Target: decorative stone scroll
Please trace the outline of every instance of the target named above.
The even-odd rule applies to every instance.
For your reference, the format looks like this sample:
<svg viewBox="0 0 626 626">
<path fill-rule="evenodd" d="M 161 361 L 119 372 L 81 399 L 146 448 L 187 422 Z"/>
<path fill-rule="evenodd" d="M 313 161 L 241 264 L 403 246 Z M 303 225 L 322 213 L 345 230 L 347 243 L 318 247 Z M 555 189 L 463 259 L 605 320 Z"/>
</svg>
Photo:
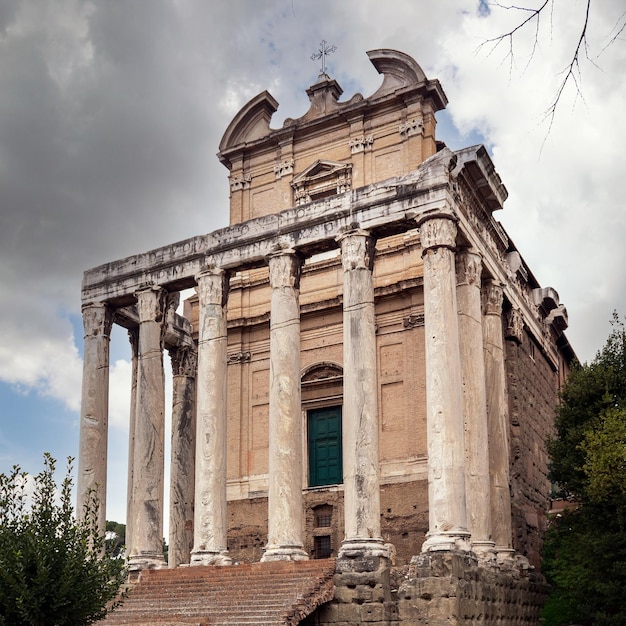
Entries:
<svg viewBox="0 0 626 626">
<path fill-rule="evenodd" d="M 424 314 L 411 314 L 407 317 L 403 318 L 403 324 L 404 328 L 411 329 L 411 328 L 420 327 L 424 326 L 425 320 Z"/>
<path fill-rule="evenodd" d="M 228 355 L 227 360 L 228 365 L 232 365 L 251 361 L 251 351 L 241 351 L 239 352 Z"/>
</svg>

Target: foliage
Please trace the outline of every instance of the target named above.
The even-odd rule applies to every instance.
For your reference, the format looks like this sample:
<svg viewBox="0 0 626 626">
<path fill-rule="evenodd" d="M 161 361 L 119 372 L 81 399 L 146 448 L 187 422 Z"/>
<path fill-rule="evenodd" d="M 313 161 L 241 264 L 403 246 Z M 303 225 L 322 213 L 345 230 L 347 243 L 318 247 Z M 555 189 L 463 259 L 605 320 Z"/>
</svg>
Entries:
<svg viewBox="0 0 626 626">
<path fill-rule="evenodd" d="M 68 459 L 67 474 L 58 490 L 54 480 L 55 460 L 48 454 L 44 454 L 44 471 L 32 479 L 16 465 L 9 474 L 0 474 L 0 626 L 80 626 L 93 623 L 107 614 L 107 606 L 116 596 L 126 574 L 124 561 L 107 555 L 104 550 L 104 536 L 98 532 L 98 505 L 95 494 L 91 494 L 81 519 L 76 521 L 71 500 L 72 481 L 71 477 L 72 459 Z"/>
<path fill-rule="evenodd" d="M 553 589 L 544 611 L 546 626 L 575 623 L 602 626 L 616 626 L 626 624 L 626 602 L 623 598 L 626 585 L 626 330 L 615 313 L 612 331 L 604 347 L 591 364 L 579 365 L 573 369 L 564 387 L 556 421 L 557 437 L 549 443 L 552 479 L 559 484 L 562 497 L 573 503 L 567 511 L 553 519 L 546 538 L 542 567 Z"/>
<path fill-rule="evenodd" d="M 114 557 L 120 557 L 124 554 L 126 538 L 126 525 L 118 522 L 106 520 L 105 548 L 107 553 Z"/>
</svg>

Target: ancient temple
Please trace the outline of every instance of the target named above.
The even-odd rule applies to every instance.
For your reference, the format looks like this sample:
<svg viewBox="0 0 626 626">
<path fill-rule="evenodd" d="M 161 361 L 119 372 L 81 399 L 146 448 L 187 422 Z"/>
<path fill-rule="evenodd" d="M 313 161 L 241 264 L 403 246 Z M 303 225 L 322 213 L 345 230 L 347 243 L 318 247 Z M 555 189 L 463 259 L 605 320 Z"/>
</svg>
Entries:
<svg viewBox="0 0 626 626">
<path fill-rule="evenodd" d="M 448 104 L 443 88 L 405 54 L 384 48 L 367 53 L 383 82 L 372 96 L 343 99 L 341 86 L 324 72 L 307 91 L 311 108 L 301 117 L 270 126 L 278 102 L 264 91 L 242 108 L 223 134 L 218 156 L 230 175 L 230 226 L 85 271 L 82 294 L 85 341 L 78 488 L 79 509 L 92 488 L 105 503 L 109 334 L 113 323 L 127 327 L 133 355 L 128 484 L 127 550 L 133 571 L 166 568 L 161 546 L 164 515 L 169 515 L 169 568 L 184 567 L 187 580 L 201 568 L 255 563 L 294 562 L 331 560 L 334 589 L 299 615 L 308 624 L 530 623 L 536 618 L 544 589 L 538 569 L 550 491 L 545 440 L 550 433 L 558 391 L 573 354 L 564 333 L 568 317 L 555 289 L 540 286 L 495 215 L 508 195 L 484 146 L 452 151 L 436 139 L 436 113 Z M 173 384 L 169 512 L 164 507 L 164 351 L 171 357 Z M 184 302 L 180 315 L 179 292 L 194 287 L 195 295 Z"/>
</svg>

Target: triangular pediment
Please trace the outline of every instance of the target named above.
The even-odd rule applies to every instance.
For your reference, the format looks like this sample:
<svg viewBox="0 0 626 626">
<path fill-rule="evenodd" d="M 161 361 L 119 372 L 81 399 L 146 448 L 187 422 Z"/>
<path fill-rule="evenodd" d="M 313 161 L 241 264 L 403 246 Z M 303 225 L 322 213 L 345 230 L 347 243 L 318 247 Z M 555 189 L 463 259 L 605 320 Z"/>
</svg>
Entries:
<svg viewBox="0 0 626 626">
<path fill-rule="evenodd" d="M 292 184 L 296 185 L 306 180 L 310 180 L 332 176 L 342 171 L 353 168 L 351 163 L 344 163 L 328 160 L 319 159 L 310 165 L 302 172 L 294 177 Z"/>
</svg>

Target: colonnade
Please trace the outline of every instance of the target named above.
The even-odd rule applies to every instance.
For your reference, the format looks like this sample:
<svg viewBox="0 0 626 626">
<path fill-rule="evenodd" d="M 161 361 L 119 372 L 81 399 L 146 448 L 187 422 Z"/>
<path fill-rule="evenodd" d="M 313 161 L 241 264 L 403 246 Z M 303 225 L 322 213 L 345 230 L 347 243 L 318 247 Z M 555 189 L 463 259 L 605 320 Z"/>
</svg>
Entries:
<svg viewBox="0 0 626 626">
<path fill-rule="evenodd" d="M 457 250 L 457 222 L 452 212 L 432 213 L 418 221 L 423 252 L 429 503 L 429 531 L 422 551 L 472 550 L 486 559 L 504 558 L 511 553 L 511 515 L 508 488 L 508 440 L 502 322 L 502 284 L 482 279 L 481 256 L 474 250 Z M 175 368 L 170 526 L 178 536 L 170 553 L 170 566 L 185 561 L 185 544 L 190 545 L 191 500 L 195 500 L 191 565 L 228 564 L 226 471 L 227 373 L 227 313 L 229 270 L 210 264 L 195 276 L 200 309 L 196 365 L 190 351 L 170 350 Z M 373 276 L 375 237 L 357 228 L 338 236 L 343 270 L 343 456 L 345 538 L 338 557 L 390 555 L 381 535 L 376 338 Z M 297 249 L 281 245 L 267 257 L 271 293 L 269 423 L 268 541 L 262 560 L 299 560 L 308 558 L 303 546 L 302 441 L 300 386 L 300 320 L 299 287 L 302 259 Z M 164 401 L 163 388 L 163 329 L 168 295 L 157 285 L 137 289 L 138 328 L 130 331 L 135 344 L 129 466 L 129 494 L 127 539 L 131 568 L 162 566 Z M 78 487 L 79 512 L 93 489 L 102 504 L 100 523 L 104 526 L 108 383 L 108 343 L 114 313 L 105 302 L 84 305 L 85 348 Z"/>
</svg>

